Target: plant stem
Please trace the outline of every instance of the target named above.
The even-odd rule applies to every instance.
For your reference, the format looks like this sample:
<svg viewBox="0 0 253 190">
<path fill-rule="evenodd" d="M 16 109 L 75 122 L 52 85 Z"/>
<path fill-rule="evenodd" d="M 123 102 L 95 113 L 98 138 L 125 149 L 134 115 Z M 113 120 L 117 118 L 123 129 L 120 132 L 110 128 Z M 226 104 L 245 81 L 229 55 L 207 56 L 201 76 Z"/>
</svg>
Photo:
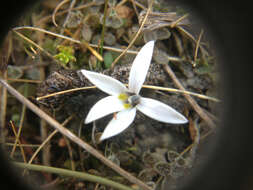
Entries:
<svg viewBox="0 0 253 190">
<path fill-rule="evenodd" d="M 110 180 L 105 178 L 89 174 L 83 172 L 79 172 L 65 169 L 52 167 L 39 165 L 33 164 L 29 164 L 17 162 L 14 162 L 14 166 L 15 165 L 22 168 L 31 170 L 36 171 L 46 172 L 53 173 L 68 177 L 72 177 L 81 179 L 92 182 L 99 183 L 105 185 L 121 190 L 134 190 L 131 188 L 116 182 Z"/>
<path fill-rule="evenodd" d="M 100 46 L 100 55 L 103 56 L 103 49 L 104 41 L 104 37 L 106 26 L 107 8 L 108 10 L 108 0 L 105 0 L 104 11 L 103 23 L 101 35 Z M 99 61 L 98 60 L 98 65 L 101 66 L 101 62 Z"/>
</svg>

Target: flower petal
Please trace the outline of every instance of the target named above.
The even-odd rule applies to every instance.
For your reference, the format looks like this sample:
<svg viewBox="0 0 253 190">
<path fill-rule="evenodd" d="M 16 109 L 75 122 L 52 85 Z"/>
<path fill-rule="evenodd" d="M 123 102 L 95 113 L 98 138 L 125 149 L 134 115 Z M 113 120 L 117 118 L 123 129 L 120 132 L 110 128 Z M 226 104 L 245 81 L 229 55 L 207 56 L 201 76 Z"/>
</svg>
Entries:
<svg viewBox="0 0 253 190">
<path fill-rule="evenodd" d="M 109 76 L 94 72 L 85 70 L 81 70 L 81 72 L 84 76 L 88 78 L 90 82 L 97 86 L 97 88 L 98 88 L 103 91 L 111 95 L 117 95 L 121 93 L 126 91 L 127 89 L 124 84 L 123 84 L 119 81 Z"/>
<path fill-rule="evenodd" d="M 125 130 L 133 121 L 135 117 L 136 113 L 136 108 L 130 108 L 132 109 L 127 109 L 119 112 L 109 123 L 106 127 L 100 139 L 101 141 L 105 139 L 109 138 L 118 134 Z"/>
<path fill-rule="evenodd" d="M 150 41 L 144 45 L 139 52 L 136 57 L 132 65 L 132 66 L 129 77 L 129 90 L 134 93 L 139 94 L 139 92 L 144 82 L 150 65 L 152 57 L 154 45 L 154 41 Z"/>
<path fill-rule="evenodd" d="M 159 101 L 153 99 L 141 97 L 140 102 L 137 106 L 137 109 L 146 115 L 152 118 L 161 122 L 177 124 L 181 124 L 189 122 L 188 121 L 184 116 L 171 107 Z"/>
<path fill-rule="evenodd" d="M 122 101 L 119 100 L 117 96 L 108 96 L 98 101 L 90 110 L 85 120 L 85 124 L 87 124 L 91 122 L 101 118 L 109 114 L 120 111 L 124 109 L 124 105 L 123 105 Z"/>
</svg>

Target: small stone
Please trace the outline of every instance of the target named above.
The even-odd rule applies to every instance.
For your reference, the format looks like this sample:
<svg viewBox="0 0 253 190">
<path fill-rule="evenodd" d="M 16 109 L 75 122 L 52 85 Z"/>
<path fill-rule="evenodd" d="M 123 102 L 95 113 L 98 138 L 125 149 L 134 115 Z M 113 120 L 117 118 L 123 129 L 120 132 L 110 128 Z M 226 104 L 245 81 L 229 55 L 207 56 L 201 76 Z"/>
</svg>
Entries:
<svg viewBox="0 0 253 190">
<path fill-rule="evenodd" d="M 168 151 L 167 154 L 167 158 L 170 162 L 174 162 L 179 155 L 177 152 L 173 151 Z"/>
<path fill-rule="evenodd" d="M 83 19 L 83 14 L 79 11 L 71 11 L 70 14 L 69 18 L 66 24 L 66 27 L 69 28 L 75 28 L 79 26 Z"/>
<path fill-rule="evenodd" d="M 169 62 L 168 55 L 167 53 L 161 50 L 159 50 L 156 48 L 155 47 L 153 55 L 153 59 L 154 59 L 156 63 L 161 64 L 167 64 Z"/>
<path fill-rule="evenodd" d="M 148 168 L 143 170 L 139 173 L 138 177 L 140 180 L 145 181 L 152 181 L 154 177 L 158 176 L 157 175 L 157 172 L 152 168 Z"/>
<path fill-rule="evenodd" d="M 17 79 L 21 78 L 23 74 L 23 72 L 19 67 L 8 65 L 7 69 L 8 73 L 8 78 L 12 78 Z"/>
<path fill-rule="evenodd" d="M 152 40 L 157 40 L 158 39 L 157 34 L 155 31 L 147 30 L 145 30 L 144 33 L 144 42 L 146 43 Z"/>
<path fill-rule="evenodd" d="M 115 45 L 116 41 L 116 40 L 115 36 L 111 33 L 110 32 L 106 32 L 104 36 L 104 43 L 109 46 L 111 46 Z"/>
<path fill-rule="evenodd" d="M 171 167 L 169 163 L 165 162 L 159 162 L 155 164 L 154 168 L 160 175 L 165 176 L 169 176 L 171 173 Z"/>
<path fill-rule="evenodd" d="M 83 27 L 81 32 L 82 34 L 83 39 L 87 42 L 90 42 L 92 38 L 93 33 L 89 25 L 85 24 L 83 24 Z"/>
<path fill-rule="evenodd" d="M 171 35 L 171 33 L 168 28 L 164 28 L 166 27 L 155 30 L 158 40 L 162 40 L 169 39 Z"/>
</svg>

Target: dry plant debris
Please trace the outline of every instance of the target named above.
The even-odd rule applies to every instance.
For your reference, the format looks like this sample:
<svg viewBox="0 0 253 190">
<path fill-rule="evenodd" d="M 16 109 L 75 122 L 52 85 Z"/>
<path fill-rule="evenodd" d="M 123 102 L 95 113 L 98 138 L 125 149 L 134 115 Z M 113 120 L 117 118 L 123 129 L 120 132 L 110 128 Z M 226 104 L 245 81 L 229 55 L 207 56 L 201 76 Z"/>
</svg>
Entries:
<svg viewBox="0 0 253 190">
<path fill-rule="evenodd" d="M 22 174 L 26 176 L 37 179 L 36 183 L 42 186 L 55 186 L 61 189 L 108 189 L 112 188 L 127 189 L 163 189 L 165 184 L 169 184 L 172 190 L 177 187 L 179 181 L 192 174 L 192 168 L 198 165 L 202 158 L 200 154 L 202 142 L 209 143 L 219 119 L 217 92 L 217 74 L 215 53 L 209 45 L 208 38 L 204 29 L 195 25 L 195 18 L 178 6 L 174 7 L 161 0 L 150 3 L 145 0 L 96 0 L 90 1 L 62 0 L 46 0 L 35 6 L 33 10 L 22 17 L 6 38 L 0 52 L 1 60 L 0 110 L 1 144 L 14 161 L 43 165 L 47 163 L 54 167 L 90 174 L 96 176 L 91 180 L 75 177 L 78 173 L 73 174 L 72 178 L 57 177 L 48 173 L 66 172 L 57 169 L 47 168 L 17 164 L 27 169 Z M 150 40 L 156 40 L 153 57 L 141 95 L 159 100 L 171 106 L 187 117 L 189 123 L 175 126 L 158 122 L 138 113 L 132 127 L 120 135 L 102 142 L 98 141 L 106 125 L 111 117 L 106 117 L 89 125 L 84 125 L 84 120 L 93 104 L 107 95 L 93 87 L 91 83 L 77 71 L 81 69 L 91 70 L 105 74 L 127 84 L 130 70 L 134 59 L 141 47 Z M 14 88 L 16 93 L 11 95 L 6 91 Z M 37 116 L 31 111 L 33 106 L 37 107 Z M 54 124 L 60 126 L 60 130 L 51 128 Z M 28 168 L 42 172 L 27 172 Z M 110 181 L 102 181 L 105 177 Z M 44 96 L 54 94 L 48 98 Z M 34 184 L 34 179 L 29 181 Z M 46 121 L 41 122 L 42 118 Z"/>
</svg>

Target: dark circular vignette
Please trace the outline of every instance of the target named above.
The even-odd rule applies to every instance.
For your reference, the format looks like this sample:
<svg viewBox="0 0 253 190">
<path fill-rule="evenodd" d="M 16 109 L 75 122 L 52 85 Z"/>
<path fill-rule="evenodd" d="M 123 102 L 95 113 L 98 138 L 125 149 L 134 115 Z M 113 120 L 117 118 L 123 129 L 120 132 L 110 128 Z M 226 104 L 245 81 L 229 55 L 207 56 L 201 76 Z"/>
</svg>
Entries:
<svg viewBox="0 0 253 190">
<path fill-rule="evenodd" d="M 8 1 L 3 1 L 1 6 L 0 7 L 0 25 L 1 23 L 0 30 L 0 46 L 2 46 L 2 42 L 10 29 L 13 27 L 16 22 L 25 11 L 29 11 L 35 3 L 35 2 L 39 2 L 39 0 L 21 0 L 23 1 L 17 0 L 6 0 Z M 1 189 L 18 189 L 27 190 L 38 189 L 38 187 L 33 187 L 32 189 L 31 185 L 27 184 L 24 183 L 24 179 L 17 175 L 15 167 L 10 164 L 7 155 L 5 155 L 2 149 L 2 147 L 0 147 L 0 183 Z M 2 64 L 2 60 L 0 60 L 0 64 Z M 1 129 L 3 127 L 1 126 L 0 126 Z"/>
<path fill-rule="evenodd" d="M 251 139 L 253 132 L 251 117 L 252 96 L 250 92 L 251 82 L 251 70 L 252 54 L 251 49 L 252 37 L 252 33 L 246 23 L 250 22 L 250 8 L 246 1 L 239 1 L 227 2 L 215 0 L 213 1 L 201 0 L 195 1 L 176 1 L 182 3 L 190 9 L 196 16 L 200 16 L 201 20 L 208 29 L 213 40 L 211 43 L 215 49 L 218 56 L 218 60 L 220 67 L 221 96 L 222 102 L 222 119 L 215 141 L 209 148 L 209 158 L 198 170 L 192 177 L 182 185 L 182 190 L 201 189 L 209 190 L 226 189 L 252 189 L 253 185 L 252 181 L 253 177 L 252 173 L 253 165 L 253 149 L 251 147 L 252 143 Z"/>
<path fill-rule="evenodd" d="M 250 30 L 251 17 L 250 2 L 245 1 L 235 2 L 231 1 L 227 2 L 215 0 L 211 1 L 207 0 L 197 0 L 193 1 L 177 0 L 176 2 L 185 5 L 198 16 L 200 16 L 203 23 L 207 25 L 214 38 L 217 49 L 217 53 L 220 58 L 219 63 L 221 63 L 221 80 L 224 93 L 222 97 L 224 108 L 220 133 L 217 133 L 217 137 L 214 144 L 208 148 L 210 158 L 206 160 L 205 164 L 198 168 L 198 171 L 183 184 L 181 189 L 193 190 L 200 189 L 210 190 L 225 189 L 252 189 L 253 185 L 253 177 L 252 173 L 253 165 L 253 159 L 251 143 L 251 137 L 253 133 L 253 128 L 251 120 L 251 116 L 252 96 L 250 92 L 251 82 L 251 70 L 252 54 L 251 50 L 252 34 Z M 1 27 L 0 28 L 0 40 L 2 41 L 10 28 L 23 12 L 36 1 L 34 0 L 9 0 L 2 4 L 0 14 Z M 0 155 L 0 171 L 1 173 L 0 184 L 6 184 L 7 189 L 31 189 L 26 185 L 21 183 L 21 179 L 15 175 L 13 168 L 7 162 L 6 156 Z"/>
</svg>

